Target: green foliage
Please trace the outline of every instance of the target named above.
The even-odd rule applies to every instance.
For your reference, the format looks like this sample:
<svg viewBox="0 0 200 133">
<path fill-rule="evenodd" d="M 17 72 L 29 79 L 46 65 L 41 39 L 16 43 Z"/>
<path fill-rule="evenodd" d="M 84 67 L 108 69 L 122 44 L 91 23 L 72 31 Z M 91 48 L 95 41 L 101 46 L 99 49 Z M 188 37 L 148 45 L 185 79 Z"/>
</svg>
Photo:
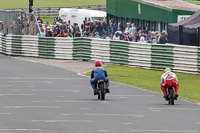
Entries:
<svg viewBox="0 0 200 133">
<path fill-rule="evenodd" d="M 34 2 L 34 6 L 35 8 L 48 7 L 68 7 L 79 6 L 96 5 L 104 5 L 106 4 L 106 0 L 33 0 Z M 7 0 L 2 0 L 0 5 L 0 9 L 9 9 L 24 8 L 28 8 L 29 6 L 29 0 L 11 0 L 5 1 Z"/>
<path fill-rule="evenodd" d="M 163 73 L 163 71 L 158 71 L 141 69 L 137 68 L 120 66 L 113 65 L 109 65 L 105 67 L 103 67 L 107 70 L 109 77 L 110 80 L 113 81 L 129 85 L 146 89 L 162 93 L 160 87 L 160 78 Z M 176 73 L 177 76 L 179 80 L 179 96 L 185 99 L 191 100 L 194 101 L 200 101 L 200 75 L 195 75 L 179 73 Z M 89 75 L 90 75 L 90 73 L 86 74 Z"/>
<path fill-rule="evenodd" d="M 183 0 L 190 3 L 191 3 L 200 5 L 200 1 L 198 0 Z"/>
</svg>

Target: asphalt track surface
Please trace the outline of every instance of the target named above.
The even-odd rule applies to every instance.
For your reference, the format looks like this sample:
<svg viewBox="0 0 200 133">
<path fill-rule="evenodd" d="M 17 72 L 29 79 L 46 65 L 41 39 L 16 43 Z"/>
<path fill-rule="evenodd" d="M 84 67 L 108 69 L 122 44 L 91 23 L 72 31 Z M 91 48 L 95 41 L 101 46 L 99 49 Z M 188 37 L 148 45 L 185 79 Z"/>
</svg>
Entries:
<svg viewBox="0 0 200 133">
<path fill-rule="evenodd" d="M 119 133 L 200 133 L 200 105 L 199 105 L 182 100 L 175 101 L 175 105 L 168 105 L 166 101 L 162 98 L 162 95 L 148 91 L 128 86 L 115 83 L 111 83 L 110 87 L 111 93 L 106 96 L 106 100 L 104 101 L 97 100 L 97 96 L 94 96 L 89 84 L 89 78 L 77 75 L 77 74 L 66 70 L 37 63 L 17 60 L 12 58 L 0 55 L 0 133 L 102 133 L 106 132 Z"/>
</svg>

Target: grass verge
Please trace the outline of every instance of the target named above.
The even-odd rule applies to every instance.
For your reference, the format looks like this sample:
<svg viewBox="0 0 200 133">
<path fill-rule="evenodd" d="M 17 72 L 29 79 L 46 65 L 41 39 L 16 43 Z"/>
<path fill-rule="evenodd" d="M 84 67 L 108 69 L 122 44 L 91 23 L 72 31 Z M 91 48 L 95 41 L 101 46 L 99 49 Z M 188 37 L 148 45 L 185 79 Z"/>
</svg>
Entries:
<svg viewBox="0 0 200 133">
<path fill-rule="evenodd" d="M 33 5 L 34 3 L 34 8 L 49 7 L 68 7 L 79 6 L 96 5 L 106 5 L 106 0 L 55 0 L 57 1 L 53 0 L 32 0 L 34 1 Z M 29 8 L 29 0 L 11 0 L 5 1 L 7 0 L 1 0 L 0 9 L 8 9 L 25 8 Z"/>
<path fill-rule="evenodd" d="M 196 0 L 183 0 L 190 3 L 191 3 L 200 5 L 200 1 Z"/>
<path fill-rule="evenodd" d="M 121 83 L 129 85 L 146 89 L 162 93 L 160 87 L 160 78 L 163 73 L 163 71 L 158 71 L 141 69 L 137 68 L 121 66 L 113 65 L 109 65 L 104 67 L 107 71 L 109 76 L 110 81 L 118 82 Z M 200 75 L 185 74 L 181 73 L 176 73 L 177 76 L 179 80 L 179 90 L 178 92 L 180 97 L 195 102 L 200 101 Z M 85 74 L 88 75 L 90 75 L 90 73 Z"/>
</svg>

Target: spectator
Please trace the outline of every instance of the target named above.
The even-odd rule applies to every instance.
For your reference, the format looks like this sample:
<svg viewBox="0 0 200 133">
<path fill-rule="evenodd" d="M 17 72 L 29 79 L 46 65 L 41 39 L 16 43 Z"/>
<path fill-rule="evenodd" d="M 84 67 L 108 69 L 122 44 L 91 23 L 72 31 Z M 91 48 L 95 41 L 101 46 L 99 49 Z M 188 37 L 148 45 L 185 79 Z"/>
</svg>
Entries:
<svg viewBox="0 0 200 133">
<path fill-rule="evenodd" d="M 112 34 L 110 33 L 109 32 L 107 37 L 105 37 L 105 39 L 110 40 L 112 40 Z"/>
<path fill-rule="evenodd" d="M 152 38 L 151 31 L 149 31 L 147 37 L 146 35 L 146 39 L 145 39 L 147 43 L 152 43 L 152 39 L 150 38 Z"/>
<path fill-rule="evenodd" d="M 62 23 L 63 23 L 63 19 L 62 21 L 61 16 L 59 16 L 59 19 L 58 17 L 57 22 Z"/>
<path fill-rule="evenodd" d="M 120 34 L 118 32 L 113 36 L 113 40 L 120 40 Z"/>
<path fill-rule="evenodd" d="M 4 33 L 4 26 L 2 21 L 0 21 L 0 33 Z"/>
<path fill-rule="evenodd" d="M 60 34 L 59 34 L 55 37 L 68 37 L 69 35 L 70 34 L 63 32 L 65 31 L 61 31 Z"/>
<path fill-rule="evenodd" d="M 152 43 L 157 43 L 157 37 L 155 33 L 156 32 L 150 32 L 152 33 L 151 37 Z"/>
<path fill-rule="evenodd" d="M 53 35 L 50 29 L 50 27 L 47 27 L 46 30 L 46 37 L 52 37 Z"/>
<path fill-rule="evenodd" d="M 132 37 L 128 31 L 126 34 L 125 41 L 132 41 Z"/>
<path fill-rule="evenodd" d="M 43 22 L 41 18 L 39 17 L 38 16 L 37 21 L 40 21 L 41 24 L 43 24 Z"/>
<path fill-rule="evenodd" d="M 161 35 L 159 39 L 158 43 L 162 44 L 166 44 L 168 41 L 165 35 L 165 32 L 161 32 Z"/>
<path fill-rule="evenodd" d="M 118 26 L 118 30 L 115 32 L 115 36 L 117 32 L 118 33 L 120 37 L 120 40 L 124 39 L 122 37 L 123 35 L 121 34 L 123 34 L 119 27 Z"/>
<path fill-rule="evenodd" d="M 73 32 L 73 37 L 81 37 L 80 29 L 77 23 L 74 23 Z"/>
<path fill-rule="evenodd" d="M 62 23 L 62 25 L 60 25 L 60 31 L 65 31 L 63 32 L 67 33 L 67 27 L 65 19 Z"/>
<path fill-rule="evenodd" d="M 140 41 L 140 37 L 138 32 L 135 32 L 135 42 L 139 42 Z"/>
<path fill-rule="evenodd" d="M 45 36 L 44 33 L 44 29 L 42 27 L 40 31 L 42 32 L 38 32 L 37 35 L 39 37 L 44 37 Z"/>
<path fill-rule="evenodd" d="M 137 29 L 136 28 L 133 22 L 131 25 L 130 31 L 130 35 L 132 38 L 132 40 L 135 40 L 135 33 Z"/>
</svg>

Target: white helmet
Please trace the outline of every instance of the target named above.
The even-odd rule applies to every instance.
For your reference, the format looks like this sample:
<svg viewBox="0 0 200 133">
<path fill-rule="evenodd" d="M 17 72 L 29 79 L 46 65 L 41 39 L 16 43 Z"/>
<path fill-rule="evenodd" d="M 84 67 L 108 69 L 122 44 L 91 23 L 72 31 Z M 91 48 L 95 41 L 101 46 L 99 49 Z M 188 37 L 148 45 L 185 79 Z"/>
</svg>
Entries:
<svg viewBox="0 0 200 133">
<path fill-rule="evenodd" d="M 171 72 L 171 69 L 170 68 L 166 68 L 165 67 L 164 72 Z"/>
</svg>

